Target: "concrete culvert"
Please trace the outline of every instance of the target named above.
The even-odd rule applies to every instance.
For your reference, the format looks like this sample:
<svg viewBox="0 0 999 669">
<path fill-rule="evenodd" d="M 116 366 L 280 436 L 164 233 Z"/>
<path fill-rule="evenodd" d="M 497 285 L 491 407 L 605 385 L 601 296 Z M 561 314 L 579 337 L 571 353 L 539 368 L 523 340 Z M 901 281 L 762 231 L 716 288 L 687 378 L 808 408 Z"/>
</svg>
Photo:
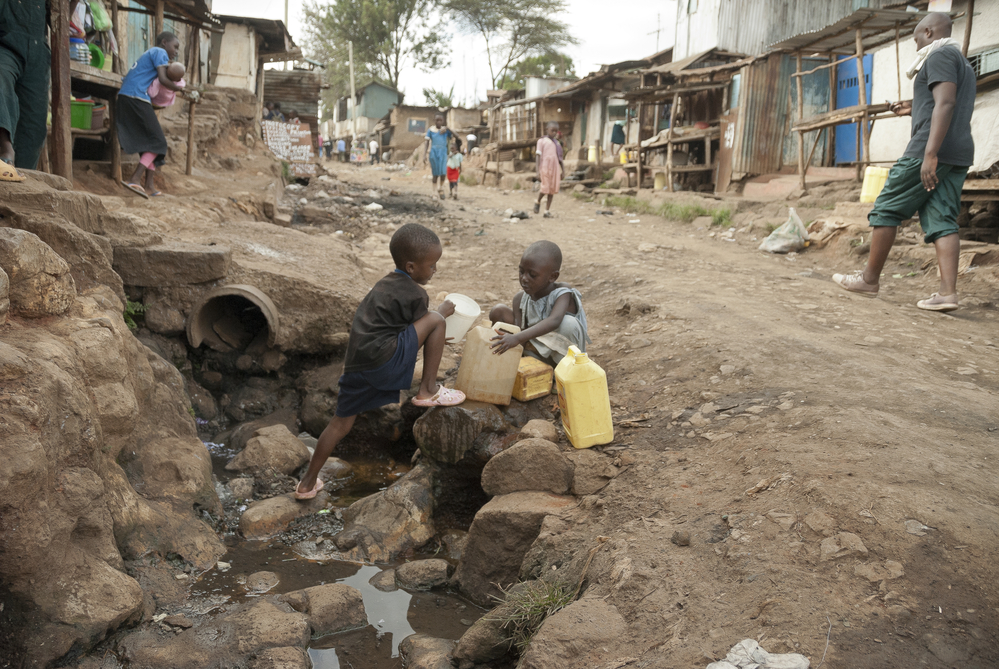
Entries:
<svg viewBox="0 0 999 669">
<path fill-rule="evenodd" d="M 243 350 L 253 342 L 262 338 L 262 333 L 266 333 L 267 347 L 274 347 L 279 331 L 279 312 L 268 296 L 254 286 L 236 284 L 215 288 L 204 296 L 193 308 L 187 320 L 186 330 L 189 343 L 197 349 L 203 342 L 216 351 Z"/>
</svg>

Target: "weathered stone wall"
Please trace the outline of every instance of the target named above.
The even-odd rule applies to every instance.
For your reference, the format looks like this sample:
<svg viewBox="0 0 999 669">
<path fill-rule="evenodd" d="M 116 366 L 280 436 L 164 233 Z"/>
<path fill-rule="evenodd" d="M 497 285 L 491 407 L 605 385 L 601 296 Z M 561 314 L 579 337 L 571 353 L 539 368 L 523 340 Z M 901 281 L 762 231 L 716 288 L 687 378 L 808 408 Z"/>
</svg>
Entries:
<svg viewBox="0 0 999 669">
<path fill-rule="evenodd" d="M 5 603 L 21 615 L 7 622 L 21 626 L 0 649 L 0 665 L 42 668 L 69 652 L 88 648 L 118 626 L 141 619 L 146 609 L 140 585 L 124 571 L 124 561 L 144 554 L 177 555 L 197 569 L 208 569 L 224 550 L 215 532 L 201 519 L 202 511 L 217 512 L 220 505 L 213 486 L 209 453 L 198 438 L 180 372 L 133 337 L 122 317 L 121 283 L 111 266 L 111 239 L 68 222 L 66 212 L 80 211 L 79 222 L 91 230 L 124 225 L 120 216 L 102 220 L 80 202 L 90 197 L 57 191 L 36 182 L 16 193 L 0 191 L 0 295 L 0 579 Z M 44 193 L 27 213 L 15 207 L 26 191 Z"/>
</svg>

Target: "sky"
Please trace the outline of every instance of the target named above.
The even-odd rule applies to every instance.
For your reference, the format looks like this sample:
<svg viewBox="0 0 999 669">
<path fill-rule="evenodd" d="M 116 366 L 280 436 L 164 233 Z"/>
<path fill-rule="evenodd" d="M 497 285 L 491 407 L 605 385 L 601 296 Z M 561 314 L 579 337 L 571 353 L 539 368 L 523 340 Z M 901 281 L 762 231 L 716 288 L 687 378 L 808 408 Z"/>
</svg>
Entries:
<svg viewBox="0 0 999 669">
<path fill-rule="evenodd" d="M 581 40 L 579 44 L 565 50 L 574 60 L 577 75 L 583 76 L 605 64 L 645 57 L 672 45 L 674 37 L 673 27 L 676 13 L 676 0 L 629 0 L 617 6 L 627 9 L 619 12 L 610 11 L 616 3 L 603 0 L 567 0 L 569 10 L 563 19 L 569 24 L 571 33 Z M 406 95 L 406 103 L 423 104 L 423 88 L 431 87 L 448 91 L 453 84 L 456 102 L 469 105 L 485 98 L 485 91 L 491 87 L 484 42 L 479 38 L 459 34 L 453 29 L 451 65 L 432 73 L 425 73 L 412 66 L 405 69 L 400 79 L 400 87 Z M 284 20 L 284 0 L 213 0 L 212 13 Z M 300 45 L 304 32 L 302 22 L 302 0 L 289 0 L 289 31 Z M 659 30 L 657 47 L 657 20 Z"/>
</svg>

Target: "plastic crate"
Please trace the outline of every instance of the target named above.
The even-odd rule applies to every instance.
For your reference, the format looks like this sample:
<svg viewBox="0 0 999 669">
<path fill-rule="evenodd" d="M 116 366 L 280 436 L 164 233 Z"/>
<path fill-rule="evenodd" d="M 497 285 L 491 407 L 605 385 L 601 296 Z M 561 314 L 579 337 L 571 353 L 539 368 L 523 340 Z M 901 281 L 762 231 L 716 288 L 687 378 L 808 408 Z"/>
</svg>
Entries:
<svg viewBox="0 0 999 669">
<path fill-rule="evenodd" d="M 92 123 L 92 115 L 94 103 L 92 102 L 71 101 L 71 127 L 81 129 L 91 129 Z"/>
</svg>

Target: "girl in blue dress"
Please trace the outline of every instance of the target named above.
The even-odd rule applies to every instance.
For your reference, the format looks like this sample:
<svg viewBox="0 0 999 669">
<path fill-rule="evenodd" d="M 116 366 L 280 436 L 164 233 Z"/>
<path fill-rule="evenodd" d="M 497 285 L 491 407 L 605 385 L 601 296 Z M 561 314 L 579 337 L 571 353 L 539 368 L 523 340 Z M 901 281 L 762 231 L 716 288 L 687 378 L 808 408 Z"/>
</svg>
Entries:
<svg viewBox="0 0 999 669">
<path fill-rule="evenodd" d="M 425 165 L 429 162 L 432 170 L 433 186 L 438 192 L 440 199 L 445 199 L 444 189 L 448 156 L 448 147 L 453 134 L 444 124 L 444 116 L 438 113 L 435 117 L 435 126 L 429 129 L 426 134 L 425 149 Z"/>
</svg>

